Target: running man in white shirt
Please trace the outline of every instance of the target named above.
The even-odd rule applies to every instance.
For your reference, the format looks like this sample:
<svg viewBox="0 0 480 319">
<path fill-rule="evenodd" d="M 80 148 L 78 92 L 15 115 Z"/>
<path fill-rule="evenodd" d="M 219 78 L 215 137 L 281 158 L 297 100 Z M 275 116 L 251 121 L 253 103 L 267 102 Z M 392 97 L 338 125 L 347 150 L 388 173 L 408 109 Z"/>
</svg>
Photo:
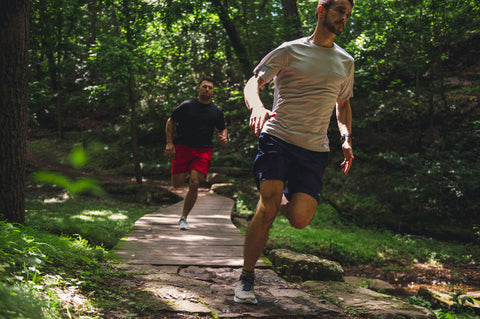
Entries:
<svg viewBox="0 0 480 319">
<path fill-rule="evenodd" d="M 341 165 L 343 174 L 347 174 L 351 167 L 353 159 L 351 127 L 352 115 L 349 99 L 353 96 L 354 59 L 333 41 L 341 33 L 351 15 L 355 0 L 320 0 L 317 7 L 317 24 L 313 35 L 283 44 L 265 56 L 255 69 L 244 90 L 246 105 L 251 112 L 249 128 L 259 137 L 258 152 L 254 165 L 254 177 L 261 194 L 256 213 L 247 229 L 244 248 L 244 263 L 239 282 L 235 290 L 235 301 L 241 303 L 257 303 L 254 291 L 254 268 L 268 238 L 269 229 L 278 212 L 286 216 L 293 227 L 301 229 L 307 226 L 313 218 L 317 208 L 322 186 L 322 176 L 328 160 L 329 144 L 327 133 L 332 111 L 336 108 L 337 122 L 341 136 L 344 160 Z M 275 86 L 273 107 L 271 111 L 264 107 L 259 95 L 259 89 L 273 79 Z"/>
</svg>

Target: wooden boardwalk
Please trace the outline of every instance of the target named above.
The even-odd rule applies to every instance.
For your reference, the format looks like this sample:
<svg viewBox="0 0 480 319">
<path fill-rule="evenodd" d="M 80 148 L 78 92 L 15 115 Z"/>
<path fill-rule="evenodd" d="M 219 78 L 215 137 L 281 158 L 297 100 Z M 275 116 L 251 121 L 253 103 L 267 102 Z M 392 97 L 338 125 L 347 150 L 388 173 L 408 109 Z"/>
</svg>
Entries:
<svg viewBox="0 0 480 319">
<path fill-rule="evenodd" d="M 128 264 L 164 266 L 170 265 L 187 266 L 206 266 L 221 267 L 226 266 L 241 267 L 243 263 L 243 252 L 244 236 L 233 224 L 230 217 L 234 202 L 228 198 L 204 192 L 199 192 L 197 201 L 188 218 L 190 230 L 180 232 L 178 223 L 183 206 L 183 201 L 161 209 L 156 213 L 145 215 L 136 222 L 132 231 L 117 245 L 115 252 Z M 257 263 L 257 267 L 267 267 L 260 259 Z"/>
</svg>

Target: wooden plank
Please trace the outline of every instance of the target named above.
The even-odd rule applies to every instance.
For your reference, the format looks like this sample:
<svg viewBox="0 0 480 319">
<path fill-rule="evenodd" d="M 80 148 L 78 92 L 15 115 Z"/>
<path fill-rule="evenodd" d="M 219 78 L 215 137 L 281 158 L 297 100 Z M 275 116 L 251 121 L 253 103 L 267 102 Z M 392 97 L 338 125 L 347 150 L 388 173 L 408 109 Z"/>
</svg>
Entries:
<svg viewBox="0 0 480 319">
<path fill-rule="evenodd" d="M 172 265 L 225 266 L 243 266 L 243 250 L 244 236 L 231 222 L 230 215 L 234 203 L 231 199 L 207 193 L 200 193 L 197 202 L 188 218 L 190 230 L 186 231 L 179 231 L 178 221 L 183 207 L 183 201 L 161 209 L 155 213 L 146 215 L 137 221 L 131 233 L 117 245 L 116 252 L 125 262 L 135 264 Z M 256 267 L 266 267 L 266 264 L 259 260 Z"/>
</svg>

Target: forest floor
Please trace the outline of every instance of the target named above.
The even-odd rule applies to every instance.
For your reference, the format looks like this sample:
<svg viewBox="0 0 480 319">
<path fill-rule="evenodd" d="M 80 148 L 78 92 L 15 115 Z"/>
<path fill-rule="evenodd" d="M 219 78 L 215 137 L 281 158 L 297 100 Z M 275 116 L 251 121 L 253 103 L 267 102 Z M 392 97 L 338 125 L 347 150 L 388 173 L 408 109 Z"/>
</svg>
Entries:
<svg viewBox="0 0 480 319">
<path fill-rule="evenodd" d="M 464 292 L 480 291 L 480 274 L 477 267 L 461 266 L 450 267 L 445 265 L 431 264 L 418 264 L 404 265 L 394 264 L 386 266 L 364 265 L 342 265 L 346 276 L 355 276 L 380 279 L 389 283 L 396 288 L 394 295 L 403 299 L 416 295 L 418 289 L 422 286 L 436 290 L 451 291 L 453 287 L 457 290 Z M 135 183 L 134 179 L 119 175 L 100 175 L 87 172 L 80 172 L 69 167 L 59 165 L 50 163 L 40 158 L 34 154 L 28 151 L 27 154 L 27 172 L 40 169 L 51 170 L 73 177 L 78 176 L 87 176 L 106 181 L 114 180 L 129 183 Z M 153 181 L 145 181 L 146 184 L 150 183 L 160 187 L 164 187 L 169 189 L 168 180 L 157 180 Z M 194 318 L 184 314 L 177 318 Z M 112 288 L 119 284 L 112 281 Z"/>
</svg>

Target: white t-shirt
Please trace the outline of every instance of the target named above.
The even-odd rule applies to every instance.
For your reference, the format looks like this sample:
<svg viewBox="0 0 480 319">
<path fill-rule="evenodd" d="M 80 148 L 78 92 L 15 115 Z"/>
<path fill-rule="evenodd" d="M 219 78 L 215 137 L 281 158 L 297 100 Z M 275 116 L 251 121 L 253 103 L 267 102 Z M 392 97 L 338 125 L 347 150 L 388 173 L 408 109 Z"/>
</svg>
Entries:
<svg viewBox="0 0 480 319">
<path fill-rule="evenodd" d="M 268 82 L 274 79 L 275 86 L 273 112 L 277 113 L 276 117 L 271 117 L 265 124 L 262 131 L 275 136 L 287 142 L 309 150 L 324 152 L 329 151 L 329 142 L 327 132 L 331 116 L 337 100 L 347 100 L 353 96 L 354 67 L 354 60 L 349 54 L 336 44 L 331 48 L 327 48 L 315 45 L 306 38 L 302 38 L 293 41 L 284 43 L 264 57 L 254 70 L 254 74 L 261 77 L 264 81 Z"/>
</svg>

